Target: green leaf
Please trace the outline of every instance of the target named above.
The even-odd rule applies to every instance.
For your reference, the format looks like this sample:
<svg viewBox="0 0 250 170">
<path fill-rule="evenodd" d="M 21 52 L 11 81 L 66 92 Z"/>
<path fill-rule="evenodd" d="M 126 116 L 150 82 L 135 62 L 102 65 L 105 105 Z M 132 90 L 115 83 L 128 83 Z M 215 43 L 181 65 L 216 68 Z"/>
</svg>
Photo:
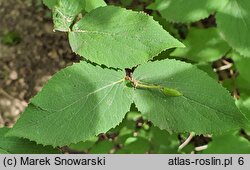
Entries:
<svg viewBox="0 0 250 170">
<path fill-rule="evenodd" d="M 179 143 L 177 135 L 171 135 L 166 131 L 165 130 L 161 130 L 157 127 L 152 126 L 150 130 L 150 135 L 149 139 L 151 143 L 152 147 L 152 149 L 153 153 L 162 154 L 176 154 L 178 150 Z"/>
<path fill-rule="evenodd" d="M 125 72 L 106 69 L 83 62 L 81 62 L 60 71 L 51 79 L 39 94 L 32 99 L 30 104 L 9 134 L 10 135 L 27 138 L 46 145 L 61 146 L 82 141 L 85 141 L 100 133 L 106 132 L 120 123 L 129 109 L 132 102 L 131 89 L 127 87 L 124 81 Z"/>
<path fill-rule="evenodd" d="M 212 14 L 218 9 L 222 8 L 226 1 L 227 0 L 176 0 L 156 0 L 156 2 L 152 4 L 148 7 L 149 9 L 158 10 L 162 16 L 164 18 L 169 21 L 174 22 L 181 22 L 183 23 L 194 22 L 207 17 L 211 14 Z"/>
<path fill-rule="evenodd" d="M 228 1 L 225 7 L 217 13 L 216 18 L 217 23 L 219 31 L 221 32 L 225 40 L 238 52 L 242 55 L 250 57 L 250 47 L 249 49 L 250 43 L 250 1 L 248 0 L 228 0 Z"/>
<path fill-rule="evenodd" d="M 136 105 L 141 112 L 155 125 L 162 129 L 165 129 L 169 131 L 180 132 L 194 132 L 198 134 L 205 133 L 221 133 L 232 129 L 236 129 L 246 124 L 246 120 L 242 113 L 237 108 L 234 103 L 234 101 L 227 90 L 226 90 L 214 80 L 206 74 L 190 64 L 174 60 L 164 60 L 160 61 L 150 62 L 144 65 L 139 66 L 134 72 L 133 77 L 139 83 L 153 84 L 175 89 L 182 93 L 183 95 L 178 97 L 166 96 L 158 89 L 136 89 L 134 99 Z"/>
<path fill-rule="evenodd" d="M 56 4 L 53 8 L 53 15 L 54 29 L 56 30 L 63 31 L 67 32 L 70 31 L 70 28 L 77 16 L 81 11 L 85 9 L 85 0 L 58 0 L 57 5 Z"/>
<path fill-rule="evenodd" d="M 214 136 L 211 143 L 208 144 L 208 149 L 204 150 L 203 154 L 249 154 L 250 152 L 250 142 L 246 139 L 242 137 L 232 134 L 227 134 L 219 136 Z"/>
<path fill-rule="evenodd" d="M 98 137 L 95 137 L 91 139 L 84 142 L 80 142 L 75 144 L 72 144 L 68 147 L 71 149 L 75 151 L 82 152 L 88 152 L 89 149 L 94 146 L 95 142 L 96 143 L 98 139 Z"/>
<path fill-rule="evenodd" d="M 53 13 L 54 29 L 56 30 L 63 31 L 67 32 L 70 31 L 71 27 L 74 23 L 79 14 L 84 11 L 89 12 L 92 10 L 101 6 L 106 6 L 106 3 L 102 0 L 70 0 L 72 1 L 66 0 L 61 0 L 47 1 L 45 0 L 44 2 L 49 8 L 53 9 Z"/>
<path fill-rule="evenodd" d="M 150 145 L 149 141 L 144 138 L 140 137 L 130 137 L 125 141 L 124 146 L 121 150 L 119 150 L 115 153 L 119 154 L 120 153 L 135 154 L 145 154 L 148 150 L 149 152 L 150 146 Z"/>
<path fill-rule="evenodd" d="M 135 121 L 136 121 L 142 116 L 139 112 L 135 111 L 130 111 L 132 112 L 128 112 L 127 115 L 126 119 L 129 121 L 132 121 L 130 120 Z"/>
<path fill-rule="evenodd" d="M 230 50 L 230 48 L 226 42 L 220 37 L 216 28 L 203 29 L 195 28 L 191 28 L 187 37 L 184 41 L 183 43 L 185 44 L 186 48 L 177 48 L 173 53 L 172 51 L 171 56 L 174 56 L 186 58 L 192 61 L 199 62 L 209 62 L 214 61 L 222 57 Z"/>
<path fill-rule="evenodd" d="M 218 79 L 218 75 L 216 73 L 213 69 L 211 63 L 199 63 L 194 65 L 201 70 L 202 70 L 207 73 L 210 77 L 216 80 Z"/>
<path fill-rule="evenodd" d="M 157 11 L 153 11 L 151 14 L 153 17 L 155 21 L 159 22 L 160 26 L 161 24 L 163 28 L 170 33 L 170 34 L 178 39 L 181 39 L 179 32 L 179 30 L 174 26 L 176 25 L 168 21 L 161 17 L 159 13 Z"/>
<path fill-rule="evenodd" d="M 34 142 L 28 141 L 30 140 L 14 137 L 5 137 L 5 134 L 10 130 L 6 128 L 1 128 L 0 131 L 0 153 L 2 154 L 6 153 L 17 154 L 51 154 L 60 153 L 58 149 L 55 149 L 51 147 L 47 147 L 40 145 L 38 145 Z"/>
<path fill-rule="evenodd" d="M 90 12 L 92 10 L 102 6 L 106 6 L 106 4 L 104 0 L 86 0 L 86 4 L 85 9 L 86 12 Z"/>
<path fill-rule="evenodd" d="M 174 38 L 166 31 L 151 17 L 141 12 L 136 12 L 113 6 L 107 6 L 98 8 L 92 11 L 74 25 L 72 32 L 69 33 L 69 38 L 70 44 L 74 52 L 88 59 L 93 62 L 111 67 L 120 68 L 128 68 L 144 63 L 164 50 L 175 47 L 183 47 L 183 44 Z"/>
<path fill-rule="evenodd" d="M 101 141 L 96 144 L 90 151 L 89 153 L 92 154 L 105 154 L 109 153 L 114 146 L 114 142 L 106 140 L 102 141 Z"/>
<path fill-rule="evenodd" d="M 43 0 L 43 2 L 47 7 L 51 9 L 57 4 L 58 0 Z"/>
<path fill-rule="evenodd" d="M 0 154 L 11 154 L 5 150 L 4 150 L 0 148 Z"/>
<path fill-rule="evenodd" d="M 131 4 L 132 6 L 133 0 L 121 0 L 121 2 L 122 6 L 127 7 L 129 7 Z"/>
<path fill-rule="evenodd" d="M 250 95 L 250 85 L 249 87 L 250 81 L 249 70 L 250 62 L 250 58 L 246 58 L 242 56 L 235 52 L 232 55 L 233 60 L 238 73 L 238 75 L 236 79 L 237 87 L 241 90 L 239 91 L 244 91 L 246 93 Z"/>
<path fill-rule="evenodd" d="M 248 95 L 246 95 L 242 93 L 241 92 L 240 99 L 236 101 L 236 104 L 238 107 L 245 115 L 248 119 L 249 121 L 250 119 L 250 96 Z M 250 122 L 249 125 L 248 129 L 250 130 Z"/>
</svg>

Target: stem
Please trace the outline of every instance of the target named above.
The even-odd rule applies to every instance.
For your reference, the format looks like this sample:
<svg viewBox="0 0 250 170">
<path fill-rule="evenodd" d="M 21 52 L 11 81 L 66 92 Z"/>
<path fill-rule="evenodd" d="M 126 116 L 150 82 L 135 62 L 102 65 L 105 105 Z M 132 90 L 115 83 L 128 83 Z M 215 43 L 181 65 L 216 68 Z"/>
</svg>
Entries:
<svg viewBox="0 0 250 170">
<path fill-rule="evenodd" d="M 204 146 L 195 147 L 195 151 L 202 151 L 208 148 L 208 145 L 202 145 Z"/>
<path fill-rule="evenodd" d="M 191 132 L 187 139 L 180 145 L 178 149 L 179 151 L 183 149 L 186 145 L 188 145 L 190 141 L 191 141 L 195 134 L 194 132 Z"/>
<path fill-rule="evenodd" d="M 161 89 L 164 87 L 156 85 L 151 85 L 141 84 L 139 83 L 135 86 L 141 88 L 155 89 Z"/>
<path fill-rule="evenodd" d="M 182 93 L 175 89 L 165 87 L 158 85 L 140 84 L 142 83 L 138 82 L 135 81 L 134 83 L 133 81 L 134 87 L 140 88 L 153 89 L 158 89 L 163 93 L 166 95 L 176 97 L 184 95 Z"/>
</svg>

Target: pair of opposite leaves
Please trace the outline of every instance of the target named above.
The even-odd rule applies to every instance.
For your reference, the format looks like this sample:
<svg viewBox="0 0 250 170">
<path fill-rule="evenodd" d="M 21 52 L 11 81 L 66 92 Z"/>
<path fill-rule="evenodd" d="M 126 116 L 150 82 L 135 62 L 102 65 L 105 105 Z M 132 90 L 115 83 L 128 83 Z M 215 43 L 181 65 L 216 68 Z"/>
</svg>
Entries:
<svg viewBox="0 0 250 170">
<path fill-rule="evenodd" d="M 246 124 L 246 120 L 244 116 L 236 107 L 233 100 L 228 91 L 207 75 L 192 65 L 179 61 L 166 59 L 162 61 L 150 62 L 139 66 L 134 70 L 133 78 L 140 82 L 146 82 L 151 85 L 155 84 L 172 89 L 176 89 L 183 94 L 178 97 L 174 97 L 164 94 L 161 90 L 146 88 L 135 88 L 128 86 L 124 76 L 124 72 L 110 69 L 106 69 L 83 62 L 78 63 L 66 68 L 59 72 L 48 82 L 40 93 L 33 98 L 23 114 L 14 127 L 7 133 L 9 135 L 27 138 L 41 144 L 57 146 L 61 146 L 87 140 L 94 136 L 107 131 L 119 124 L 130 109 L 131 104 L 135 103 L 139 111 L 156 126 L 162 129 L 175 132 L 194 132 L 198 134 L 216 133 L 220 133 L 241 127 Z"/>
</svg>

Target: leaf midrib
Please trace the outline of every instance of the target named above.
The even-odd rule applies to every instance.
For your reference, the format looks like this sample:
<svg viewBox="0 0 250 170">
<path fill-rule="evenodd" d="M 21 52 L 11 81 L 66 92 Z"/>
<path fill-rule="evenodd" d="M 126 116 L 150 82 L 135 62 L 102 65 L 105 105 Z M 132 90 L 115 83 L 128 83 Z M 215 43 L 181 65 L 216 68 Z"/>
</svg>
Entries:
<svg viewBox="0 0 250 170">
<path fill-rule="evenodd" d="M 32 102 L 33 105 L 40 108 L 41 109 L 45 111 L 52 112 L 50 111 L 60 112 L 68 108 L 81 100 L 86 97 L 88 97 L 105 89 L 111 86 L 113 86 L 122 82 L 126 80 L 123 78 L 119 80 L 111 83 L 100 88 L 91 92 L 84 96 L 80 97 L 80 98 L 73 102 L 61 109 L 46 109 L 41 106 L 38 105 L 40 104 L 34 104 L 36 103 Z"/>
</svg>

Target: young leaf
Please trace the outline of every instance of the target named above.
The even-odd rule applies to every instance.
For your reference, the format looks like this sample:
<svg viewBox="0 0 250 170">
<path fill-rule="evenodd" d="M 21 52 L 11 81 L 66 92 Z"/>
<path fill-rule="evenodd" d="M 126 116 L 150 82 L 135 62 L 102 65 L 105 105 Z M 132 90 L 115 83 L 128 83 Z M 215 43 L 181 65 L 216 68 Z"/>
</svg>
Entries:
<svg viewBox="0 0 250 170">
<path fill-rule="evenodd" d="M 86 12 L 90 12 L 92 10 L 102 6 L 106 6 L 106 4 L 104 0 L 86 0 L 86 4 L 85 9 Z"/>
<path fill-rule="evenodd" d="M 53 15 L 54 29 L 56 30 L 68 32 L 75 19 L 80 12 L 85 9 L 85 0 L 58 0 L 57 5 L 56 4 L 53 8 Z"/>
<path fill-rule="evenodd" d="M 224 135 L 218 136 L 214 136 L 212 140 L 213 141 L 208 144 L 208 149 L 204 150 L 203 154 L 249 154 L 250 152 L 250 142 L 246 139 L 240 136 L 233 134 L 226 134 Z"/>
<path fill-rule="evenodd" d="M 227 0 L 177 0 L 156 0 L 156 2 L 152 4 L 148 7 L 149 9 L 158 10 L 162 16 L 164 18 L 169 21 L 174 22 L 181 22 L 183 23 L 194 22 L 207 17 L 218 9 L 219 9 L 224 5 Z"/>
<path fill-rule="evenodd" d="M 220 58 L 227 52 L 231 49 L 230 48 L 226 42 L 220 37 L 216 28 L 202 29 L 195 28 L 191 28 L 187 37 L 184 41 L 183 43 L 185 44 L 186 48 L 180 48 L 174 49 L 176 50 L 171 53 L 171 56 L 176 56 L 186 58 L 193 61 L 200 62 L 209 62 L 214 61 Z"/>
<path fill-rule="evenodd" d="M 10 135 L 27 138 L 46 145 L 61 146 L 88 140 L 94 136 L 107 131 L 121 122 L 126 113 L 129 109 L 132 102 L 131 91 L 124 83 L 124 71 L 117 71 L 106 69 L 83 62 L 75 64 L 57 73 L 47 84 L 39 94 L 32 99 L 30 104 L 9 134 Z"/>
<path fill-rule="evenodd" d="M 166 95 L 176 97 L 184 95 L 183 94 L 177 90 L 176 89 L 166 88 L 166 87 L 162 89 L 162 92 Z"/>
<path fill-rule="evenodd" d="M 43 0 L 44 4 L 48 6 L 49 8 L 53 9 L 53 13 L 54 29 L 56 30 L 63 31 L 67 32 L 70 31 L 70 28 L 79 14 L 84 11 L 89 12 L 92 10 L 101 6 L 106 6 L 106 3 L 102 0 L 70 0 L 72 1 L 66 0 Z"/>
<path fill-rule="evenodd" d="M 38 145 L 34 142 L 28 141 L 30 140 L 14 137 L 5 137 L 5 134 L 10 130 L 6 128 L 1 128 L 0 131 L 0 153 L 5 154 L 9 153 L 14 154 L 51 154 L 60 153 L 58 149 L 55 149 L 51 147 L 47 146 L 47 147 L 40 145 Z"/>
<path fill-rule="evenodd" d="M 176 132 L 194 132 L 198 134 L 205 133 L 219 133 L 227 131 L 231 129 L 236 129 L 246 124 L 246 120 L 242 113 L 237 108 L 234 103 L 234 101 L 228 92 L 220 85 L 205 73 L 199 70 L 193 65 L 174 60 L 165 60 L 152 62 L 140 66 L 134 71 L 133 78 L 139 82 L 144 82 L 150 84 L 155 84 L 177 90 L 183 95 L 177 97 L 167 96 L 158 90 L 152 89 L 135 89 L 134 101 L 139 110 L 155 125 L 163 129 Z"/>
<path fill-rule="evenodd" d="M 144 63 L 164 50 L 175 47 L 183 47 L 183 44 L 174 38 L 166 31 L 151 17 L 141 12 L 136 12 L 113 6 L 107 6 L 98 8 L 85 15 L 84 17 L 73 26 L 73 30 L 69 34 L 69 38 L 70 44 L 74 52 L 92 61 L 100 64 L 104 64 L 110 67 L 121 68 L 128 68 Z"/>
<path fill-rule="evenodd" d="M 250 47 L 249 49 L 250 43 L 250 1 L 248 0 L 228 0 L 228 1 L 225 7 L 217 13 L 216 18 L 217 23 L 219 31 L 221 32 L 225 40 L 238 52 L 242 55 L 249 57 L 250 57 Z"/>
<path fill-rule="evenodd" d="M 43 0 L 43 2 L 48 8 L 53 9 L 53 7 L 57 4 L 58 0 Z"/>
</svg>

